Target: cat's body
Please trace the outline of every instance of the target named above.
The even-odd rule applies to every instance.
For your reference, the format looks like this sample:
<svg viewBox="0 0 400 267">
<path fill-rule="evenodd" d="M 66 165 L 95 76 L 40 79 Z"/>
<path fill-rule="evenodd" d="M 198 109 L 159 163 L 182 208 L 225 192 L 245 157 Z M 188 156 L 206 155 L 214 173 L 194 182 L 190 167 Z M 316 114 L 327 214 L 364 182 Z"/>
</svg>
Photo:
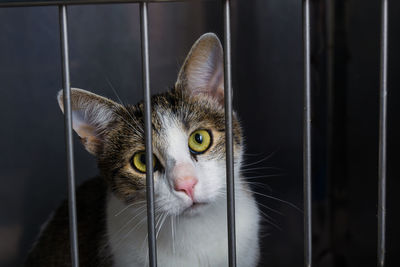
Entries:
<svg viewBox="0 0 400 267">
<path fill-rule="evenodd" d="M 197 217 L 186 217 L 167 219 L 164 224 L 158 235 L 157 244 L 158 265 L 168 267 L 185 267 L 189 266 L 198 267 L 208 266 L 213 267 L 221 266 L 222 267 L 228 266 L 226 203 L 222 199 L 207 209 L 207 216 Z M 124 207 L 122 203 L 113 196 L 108 208 L 108 229 L 109 233 L 118 233 L 117 241 L 111 243 L 111 247 L 116 247 L 114 254 L 114 260 L 115 266 L 121 267 L 126 266 L 145 266 L 148 258 L 147 243 L 147 225 L 143 223 L 131 233 L 127 239 L 124 239 L 124 235 L 130 231 L 130 229 L 120 232 L 119 229 L 125 224 L 129 217 L 119 219 L 114 217 L 115 211 Z M 237 212 L 236 217 L 238 266 L 256 266 L 259 255 L 258 243 L 253 241 L 258 240 L 258 222 L 253 219 L 258 216 L 258 212 L 252 197 L 248 197 L 244 196 L 236 201 Z M 135 219 L 133 225 L 140 223 L 141 219 Z M 123 244 L 119 243 L 123 239 Z"/>
<path fill-rule="evenodd" d="M 226 205 L 225 130 L 223 99 L 222 47 L 214 34 L 206 34 L 194 45 L 180 72 L 175 88 L 165 93 L 152 97 L 152 111 L 156 221 L 158 266 L 228 266 Z M 97 157 L 101 176 L 80 188 L 77 193 L 79 244 L 81 266 L 146 266 L 148 257 L 145 191 L 145 173 L 143 123 L 143 102 L 133 106 L 123 106 L 112 101 L 83 90 L 73 89 L 72 96 L 73 126 L 88 151 Z M 236 192 L 236 237 L 238 266 L 256 266 L 259 256 L 258 232 L 259 228 L 259 213 L 254 198 L 240 174 L 243 149 L 243 140 L 239 122 L 234 115 L 233 127 Z M 54 215 L 31 252 L 27 262 L 29 266 L 69 266 L 68 214 L 65 203 Z M 59 103 L 63 110 L 62 95 L 59 93 Z"/>
</svg>

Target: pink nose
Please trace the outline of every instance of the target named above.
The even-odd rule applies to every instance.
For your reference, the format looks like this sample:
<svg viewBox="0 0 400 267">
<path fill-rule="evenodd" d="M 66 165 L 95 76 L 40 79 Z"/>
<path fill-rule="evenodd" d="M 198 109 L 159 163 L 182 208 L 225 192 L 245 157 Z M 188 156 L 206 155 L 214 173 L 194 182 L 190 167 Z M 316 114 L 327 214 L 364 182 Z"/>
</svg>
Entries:
<svg viewBox="0 0 400 267">
<path fill-rule="evenodd" d="M 190 176 L 186 176 L 186 177 L 176 179 L 174 183 L 174 189 L 179 192 L 180 191 L 186 193 L 193 201 L 194 195 L 193 197 L 194 192 L 194 188 L 198 181 L 196 178 Z"/>
</svg>

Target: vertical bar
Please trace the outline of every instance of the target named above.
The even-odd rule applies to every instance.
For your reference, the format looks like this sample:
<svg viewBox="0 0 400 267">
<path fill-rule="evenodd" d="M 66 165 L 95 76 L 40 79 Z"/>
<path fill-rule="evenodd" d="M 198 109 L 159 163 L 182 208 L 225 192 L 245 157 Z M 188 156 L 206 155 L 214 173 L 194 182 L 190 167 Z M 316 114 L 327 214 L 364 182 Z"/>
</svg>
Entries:
<svg viewBox="0 0 400 267">
<path fill-rule="evenodd" d="M 333 250 L 333 237 L 332 239 L 333 225 L 333 201 L 331 192 L 333 184 L 333 161 L 334 157 L 333 153 L 334 141 L 334 111 L 335 97 L 334 90 L 335 86 L 334 79 L 335 53 L 335 4 L 335 0 L 326 0 L 326 43 L 327 47 L 326 58 L 326 71 L 327 109 L 327 181 L 326 191 L 327 193 L 326 204 L 326 228 L 328 231 L 328 249 Z"/>
<path fill-rule="evenodd" d="M 147 207 L 148 238 L 149 258 L 149 263 L 150 267 L 156 267 L 157 265 L 156 238 L 155 240 L 155 218 L 154 195 L 153 170 L 152 133 L 151 110 L 151 102 L 149 64 L 148 26 L 148 2 L 141 2 L 140 5 L 141 42 L 142 60 L 142 66 L 144 101 L 145 129 L 146 164 L 146 185 Z"/>
<path fill-rule="evenodd" d="M 226 170 L 227 174 L 226 178 L 227 190 L 227 213 L 228 235 L 228 247 L 229 267 L 236 267 L 236 247 L 235 224 L 235 209 L 234 186 L 234 177 L 233 154 L 233 144 L 232 121 L 232 89 L 231 66 L 231 42 L 230 19 L 230 0 L 224 0 L 224 67 L 224 84 L 225 106 L 226 148 Z"/>
<path fill-rule="evenodd" d="M 62 63 L 62 70 L 64 111 L 65 116 L 64 117 L 66 145 L 68 181 L 68 191 L 69 217 L 71 260 L 72 266 L 77 267 L 79 266 L 78 244 L 77 231 L 76 199 L 75 198 L 75 178 L 74 163 L 73 140 L 72 125 L 71 102 L 70 77 L 69 68 L 69 55 L 68 40 L 67 17 L 67 9 L 66 5 L 59 5 L 59 13 L 60 35 L 61 41 Z"/>
<path fill-rule="evenodd" d="M 377 266 L 382 267 L 385 265 L 385 254 L 386 210 L 386 153 L 387 141 L 386 137 L 387 133 L 387 89 L 388 45 L 388 0 L 382 0 L 381 29 L 381 51 L 380 74 L 380 109 L 379 132 L 379 156 L 378 201 L 378 237 L 377 252 L 378 262 Z"/>
<path fill-rule="evenodd" d="M 306 267 L 312 267 L 312 243 L 311 234 L 312 224 L 311 220 L 312 216 L 311 199 L 312 201 L 311 180 L 311 114 L 311 64 L 310 59 L 311 53 L 310 30 L 310 0 L 303 0 L 303 38 L 304 60 L 304 110 L 303 119 L 304 135 L 303 152 L 304 198 L 304 261 Z"/>
</svg>

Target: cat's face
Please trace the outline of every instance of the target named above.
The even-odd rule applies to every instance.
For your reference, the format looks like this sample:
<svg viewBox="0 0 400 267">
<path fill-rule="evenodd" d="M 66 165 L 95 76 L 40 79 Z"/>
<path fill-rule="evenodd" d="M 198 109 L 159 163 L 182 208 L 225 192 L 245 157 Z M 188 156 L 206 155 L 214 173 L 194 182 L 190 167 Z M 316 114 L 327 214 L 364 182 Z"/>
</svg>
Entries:
<svg viewBox="0 0 400 267">
<path fill-rule="evenodd" d="M 214 202 L 219 197 L 225 194 L 225 118 L 223 104 L 223 82 L 222 49 L 217 37 L 212 34 L 205 34 L 197 41 L 190 52 L 180 72 L 175 87 L 170 91 L 152 97 L 152 111 L 155 197 L 157 210 L 171 214 L 195 214 Z M 73 127 L 80 137 L 87 150 L 97 156 L 101 174 L 108 180 L 112 193 L 124 202 L 129 203 L 145 199 L 146 168 L 145 159 L 143 102 L 133 106 L 124 106 L 83 90 L 73 89 L 72 94 Z M 234 156 L 236 169 L 240 168 L 242 136 L 238 120 L 234 118 Z M 62 97 L 60 93 L 59 101 L 62 108 Z"/>
</svg>

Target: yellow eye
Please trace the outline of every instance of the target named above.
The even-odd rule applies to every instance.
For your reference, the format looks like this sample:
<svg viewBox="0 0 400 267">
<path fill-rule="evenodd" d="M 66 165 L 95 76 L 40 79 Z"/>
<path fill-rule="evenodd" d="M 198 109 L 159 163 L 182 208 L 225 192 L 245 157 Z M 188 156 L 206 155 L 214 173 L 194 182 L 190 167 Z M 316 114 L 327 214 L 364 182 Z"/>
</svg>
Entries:
<svg viewBox="0 0 400 267">
<path fill-rule="evenodd" d="M 188 143 L 190 149 L 192 153 L 199 154 L 203 153 L 210 147 L 211 143 L 211 137 L 210 133 L 206 130 L 197 130 L 191 134 L 189 138 Z"/>
<path fill-rule="evenodd" d="M 146 156 L 145 152 L 138 152 L 133 156 L 132 161 L 134 168 L 140 172 L 145 173 L 146 171 Z M 154 155 L 153 156 L 153 170 L 156 171 L 155 166 L 156 168 L 156 159 Z"/>
</svg>

